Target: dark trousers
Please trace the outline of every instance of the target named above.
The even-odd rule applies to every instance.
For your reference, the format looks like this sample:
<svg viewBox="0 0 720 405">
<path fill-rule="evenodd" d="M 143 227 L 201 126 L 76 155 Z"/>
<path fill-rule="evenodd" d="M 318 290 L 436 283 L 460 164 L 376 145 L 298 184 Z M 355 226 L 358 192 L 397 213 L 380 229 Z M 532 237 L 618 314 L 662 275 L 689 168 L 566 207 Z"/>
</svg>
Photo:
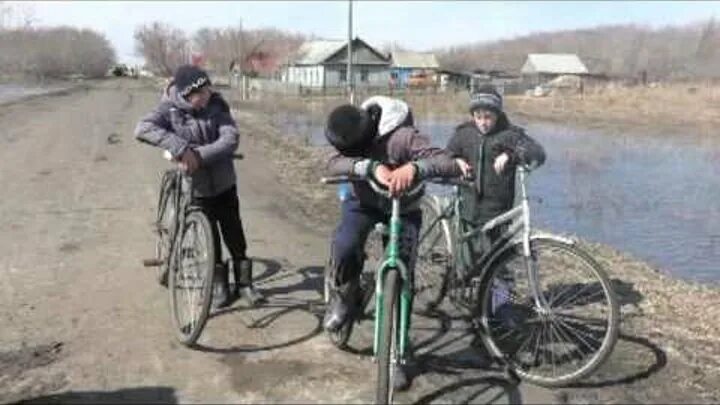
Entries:
<svg viewBox="0 0 720 405">
<path fill-rule="evenodd" d="M 362 271 L 364 247 L 369 234 L 377 222 L 388 223 L 390 215 L 372 208 L 362 206 L 357 199 L 351 198 L 342 202 L 342 216 L 334 234 L 331 254 L 337 277 L 334 284 L 337 286 L 349 283 L 350 281 L 357 282 Z M 407 266 L 411 279 L 413 271 L 416 255 L 418 236 L 422 221 L 421 211 L 420 210 L 401 215 L 402 231 L 400 238 L 400 257 Z"/>
<path fill-rule="evenodd" d="M 247 245 L 239 210 L 239 200 L 237 194 L 237 188 L 234 186 L 226 191 L 216 196 L 210 197 L 199 197 L 195 199 L 195 203 L 199 206 L 208 217 L 214 228 L 213 236 L 216 248 L 215 251 L 215 263 L 221 263 L 221 256 L 220 233 L 222 233 L 222 237 L 236 267 L 243 260 L 247 258 L 246 253 Z M 235 281 L 241 284 L 248 284 L 252 281 L 248 279 Z M 241 278 L 250 278 L 250 274 L 242 275 Z M 219 227 L 220 232 L 216 231 Z"/>
</svg>

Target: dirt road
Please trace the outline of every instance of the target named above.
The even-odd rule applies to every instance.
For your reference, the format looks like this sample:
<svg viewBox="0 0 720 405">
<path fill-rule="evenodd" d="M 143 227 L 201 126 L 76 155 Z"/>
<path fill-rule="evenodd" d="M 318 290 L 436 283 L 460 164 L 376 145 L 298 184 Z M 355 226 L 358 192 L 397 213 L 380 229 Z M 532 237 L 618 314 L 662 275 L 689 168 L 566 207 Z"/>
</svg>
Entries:
<svg viewBox="0 0 720 405">
<path fill-rule="evenodd" d="M 250 254 L 257 258 L 258 284 L 271 299 L 265 308 L 250 310 L 237 305 L 211 318 L 201 340 L 202 350 L 190 350 L 175 343 L 170 326 L 167 292 L 154 283 L 153 272 L 140 266 L 140 259 L 151 254 L 154 240 L 150 230 L 160 173 L 167 165 L 157 149 L 137 144 L 131 135 L 136 121 L 157 102 L 158 92 L 133 81 L 104 81 L 66 95 L 39 98 L 4 107 L 0 115 L 4 129 L 0 137 L 0 322 L 0 402 L 27 400 L 69 402 L 135 401 L 152 402 L 367 402 L 373 399 L 374 366 L 368 352 L 371 346 L 371 323 L 363 323 L 350 343 L 357 353 L 341 352 L 333 347 L 319 329 L 322 310 L 320 303 L 321 269 L 327 249 L 327 230 L 307 225 L 286 198 L 288 192 L 279 185 L 275 168 L 252 142 L 240 141 L 247 159 L 239 163 L 241 210 L 249 234 Z M 505 382 L 497 371 L 476 368 L 477 358 L 469 344 L 471 338 L 463 324 L 418 318 L 415 337 L 423 368 L 411 391 L 398 399 L 409 402 L 548 402 L 555 398 L 547 391 L 533 387 L 515 387 Z"/>
</svg>

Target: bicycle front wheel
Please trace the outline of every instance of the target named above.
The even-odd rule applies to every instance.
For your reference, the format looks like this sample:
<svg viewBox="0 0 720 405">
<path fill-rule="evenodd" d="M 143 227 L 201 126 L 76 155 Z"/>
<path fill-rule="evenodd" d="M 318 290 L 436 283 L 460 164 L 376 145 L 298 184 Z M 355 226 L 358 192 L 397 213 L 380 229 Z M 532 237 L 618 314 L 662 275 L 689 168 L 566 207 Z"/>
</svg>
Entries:
<svg viewBox="0 0 720 405">
<path fill-rule="evenodd" d="M 449 220 L 440 217 L 441 212 L 435 200 L 430 196 L 424 196 L 421 201 L 422 219 L 422 225 L 418 239 L 418 251 L 415 269 L 415 307 L 420 314 L 431 311 L 438 306 L 444 297 L 447 286 L 447 279 L 452 266 L 452 243 Z"/>
<path fill-rule="evenodd" d="M 619 327 L 619 307 L 609 279 L 599 264 L 583 250 L 575 246 L 547 238 L 540 238 L 531 240 L 531 257 L 526 259 L 522 254 L 522 244 L 518 244 L 493 265 L 491 276 L 483 284 L 480 303 L 481 319 L 485 330 L 483 336 L 486 345 L 494 356 L 504 359 L 515 374 L 522 379 L 541 386 L 556 387 L 571 384 L 591 374 L 609 357 L 617 340 Z M 538 294 L 537 302 L 533 290 L 536 285 Z"/>
<path fill-rule="evenodd" d="M 156 258 L 161 261 L 157 275 L 158 282 L 163 286 L 167 287 L 168 283 L 168 271 L 170 262 L 169 257 L 171 240 L 174 230 L 176 218 L 177 200 L 177 191 L 175 187 L 175 180 L 173 171 L 165 172 L 162 181 L 157 210 L 156 223 L 158 238 L 156 242 Z"/>
<path fill-rule="evenodd" d="M 397 269 L 389 269 L 385 274 L 383 304 L 383 318 L 380 323 L 381 331 L 378 352 L 377 365 L 378 363 L 376 390 L 376 404 L 392 404 L 393 400 L 394 372 L 394 366 L 399 356 L 397 352 L 398 348 L 399 310 L 400 275 Z"/>
<path fill-rule="evenodd" d="M 176 268 L 170 279 L 170 296 L 172 316 L 178 340 L 186 346 L 193 346 L 200 336 L 208 318 L 212 297 L 213 276 L 215 264 L 214 259 L 214 249 L 213 228 L 207 217 L 200 211 L 192 211 L 187 215 L 180 243 L 176 251 L 178 255 Z"/>
</svg>

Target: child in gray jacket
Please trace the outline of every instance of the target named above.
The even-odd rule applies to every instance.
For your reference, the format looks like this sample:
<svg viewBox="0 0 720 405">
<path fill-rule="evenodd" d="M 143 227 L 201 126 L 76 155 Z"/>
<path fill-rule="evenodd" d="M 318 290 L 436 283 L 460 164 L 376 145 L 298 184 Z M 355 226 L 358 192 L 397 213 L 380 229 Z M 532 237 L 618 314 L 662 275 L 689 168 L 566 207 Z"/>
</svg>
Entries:
<svg viewBox="0 0 720 405">
<path fill-rule="evenodd" d="M 235 280 L 234 295 L 229 292 L 229 275 L 226 267 L 220 265 L 221 257 L 218 231 L 212 232 L 216 242 L 215 260 L 219 274 L 217 279 L 220 295 L 212 301 L 215 308 L 225 307 L 231 304 L 234 297 L 242 296 L 253 306 L 265 299 L 252 285 L 252 263 L 246 253 L 247 246 L 239 210 L 233 155 L 238 146 L 239 134 L 227 104 L 220 94 L 211 90 L 211 83 L 207 73 L 195 66 L 185 65 L 178 68 L 159 105 L 139 122 L 134 133 L 137 140 L 168 150 L 181 168 L 192 177 L 194 203 L 200 206 L 214 225 L 218 223 L 227 247 L 232 257 Z"/>
</svg>

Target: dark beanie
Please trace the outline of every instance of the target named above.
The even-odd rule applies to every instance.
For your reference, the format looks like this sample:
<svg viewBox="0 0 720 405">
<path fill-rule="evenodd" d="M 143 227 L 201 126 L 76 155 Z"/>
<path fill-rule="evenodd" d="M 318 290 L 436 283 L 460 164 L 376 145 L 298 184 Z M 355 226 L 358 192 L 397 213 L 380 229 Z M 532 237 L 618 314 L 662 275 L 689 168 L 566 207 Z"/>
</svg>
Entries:
<svg viewBox="0 0 720 405">
<path fill-rule="evenodd" d="M 182 97 L 186 97 L 194 91 L 211 84 L 208 74 L 201 69 L 193 65 L 183 65 L 178 67 L 174 76 L 174 83 L 178 92 Z"/>
<path fill-rule="evenodd" d="M 470 97 L 471 98 L 469 107 L 469 111 L 472 112 L 478 109 L 484 109 L 492 111 L 498 114 L 502 113 L 503 109 L 503 102 L 502 97 L 494 86 L 486 84 L 478 88 Z"/>
</svg>

